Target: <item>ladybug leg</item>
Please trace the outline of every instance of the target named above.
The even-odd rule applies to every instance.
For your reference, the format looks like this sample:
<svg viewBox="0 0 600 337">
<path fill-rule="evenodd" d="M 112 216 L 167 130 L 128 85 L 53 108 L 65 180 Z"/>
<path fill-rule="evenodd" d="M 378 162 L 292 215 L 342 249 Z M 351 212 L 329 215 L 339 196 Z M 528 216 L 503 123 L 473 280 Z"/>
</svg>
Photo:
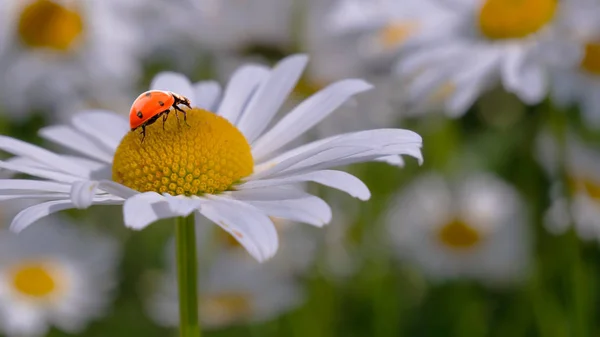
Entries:
<svg viewBox="0 0 600 337">
<path fill-rule="evenodd" d="M 146 125 L 142 125 L 141 127 L 142 129 L 141 136 L 142 134 L 141 143 L 143 143 L 146 135 Z"/>
<path fill-rule="evenodd" d="M 163 112 L 163 117 L 162 119 L 163 124 L 162 126 L 164 131 L 165 127 L 165 121 L 167 120 L 168 116 L 168 110 L 165 112 Z"/>
<path fill-rule="evenodd" d="M 176 115 L 178 118 L 178 112 L 179 112 L 183 113 L 184 117 L 184 122 L 189 128 L 189 124 L 187 124 L 187 115 L 185 111 L 180 108 L 176 105 L 173 105 L 173 106 L 176 111 Z"/>
</svg>

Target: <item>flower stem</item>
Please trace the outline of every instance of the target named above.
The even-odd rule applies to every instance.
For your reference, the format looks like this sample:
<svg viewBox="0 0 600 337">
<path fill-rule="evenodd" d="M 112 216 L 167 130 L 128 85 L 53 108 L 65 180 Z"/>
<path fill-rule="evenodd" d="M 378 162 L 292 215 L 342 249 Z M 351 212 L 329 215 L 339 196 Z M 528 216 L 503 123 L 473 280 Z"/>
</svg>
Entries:
<svg viewBox="0 0 600 337">
<path fill-rule="evenodd" d="M 176 241 L 177 263 L 179 299 L 180 321 L 180 337 L 197 337 L 201 336 L 200 327 L 198 321 L 197 269 L 196 242 L 194 215 L 192 214 L 187 217 L 180 217 L 176 218 Z"/>
</svg>

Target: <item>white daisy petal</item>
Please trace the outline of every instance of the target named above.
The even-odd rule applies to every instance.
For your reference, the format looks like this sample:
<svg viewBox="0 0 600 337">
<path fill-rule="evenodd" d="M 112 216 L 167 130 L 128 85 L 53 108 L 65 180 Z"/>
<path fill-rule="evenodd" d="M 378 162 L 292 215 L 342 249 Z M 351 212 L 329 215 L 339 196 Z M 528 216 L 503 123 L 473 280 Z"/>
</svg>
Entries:
<svg viewBox="0 0 600 337">
<path fill-rule="evenodd" d="M 200 199 L 194 199 L 183 196 L 173 196 L 166 193 L 162 195 L 168 203 L 171 210 L 174 214 L 185 217 L 191 214 L 194 210 L 199 209 L 201 203 Z"/>
<path fill-rule="evenodd" d="M 124 199 L 131 197 L 135 195 L 139 194 L 139 192 L 127 187 L 112 181 L 106 180 L 101 180 L 99 186 L 100 189 L 104 191 Z"/>
<path fill-rule="evenodd" d="M 351 97 L 357 94 L 371 89 L 372 85 L 362 80 L 354 79 L 349 79 L 334 83 L 304 101 L 288 114 L 271 129 L 257 140 L 252 149 L 255 160 L 261 160 L 271 153 L 284 146 L 320 122 L 344 103 Z"/>
<path fill-rule="evenodd" d="M 405 163 L 402 157 L 398 155 L 390 155 L 392 156 L 388 156 L 377 158 L 374 160 L 377 161 L 384 162 L 388 164 L 393 166 L 404 167 Z"/>
<path fill-rule="evenodd" d="M 527 104 L 534 104 L 538 103 L 543 99 L 546 92 L 545 84 L 546 80 L 544 73 L 540 65 L 529 63 L 525 51 L 516 47 L 508 53 L 502 67 L 502 73 L 505 87 L 509 92 L 513 92 Z"/>
<path fill-rule="evenodd" d="M 75 207 L 79 209 L 83 209 L 87 208 L 92 205 L 93 197 L 94 197 L 99 184 L 99 182 L 95 181 L 76 181 L 71 185 L 71 189 L 70 193 L 71 201 Z"/>
<path fill-rule="evenodd" d="M 35 191 L 50 192 L 69 193 L 70 189 L 69 185 L 57 182 L 47 181 L 32 180 L 18 179 L 0 179 L 0 191 L 1 193 L 21 191 Z"/>
<path fill-rule="evenodd" d="M 195 99 L 195 93 L 193 89 L 192 84 L 188 78 L 182 74 L 179 73 L 166 71 L 167 72 L 161 72 L 154 77 L 150 85 L 150 90 L 157 90 L 170 91 L 178 94 L 188 98 L 191 100 Z M 194 101 L 190 102 L 195 106 L 199 105 Z"/>
<path fill-rule="evenodd" d="M 194 99 L 195 105 L 206 110 L 211 111 L 215 111 L 221 95 L 221 88 L 218 82 L 214 81 L 204 81 L 193 84 L 193 88 L 194 94 Z"/>
<path fill-rule="evenodd" d="M 38 204 L 27 208 L 18 213 L 14 218 L 9 229 L 15 232 L 20 232 L 36 221 L 44 217 L 57 212 L 75 207 L 73 203 L 69 200 L 55 200 Z"/>
<path fill-rule="evenodd" d="M 304 198 L 281 200 L 246 200 L 247 203 L 259 209 L 270 216 L 306 223 L 317 227 L 321 227 L 327 224 L 331 221 L 332 215 L 331 209 L 327 203 L 320 198 L 307 194 Z"/>
<path fill-rule="evenodd" d="M 69 199 L 70 195 L 67 193 L 50 193 L 46 192 L 44 193 L 40 193 L 20 194 L 0 195 L 0 201 L 17 200 L 30 200 L 39 201 L 58 200 L 62 200 Z"/>
<path fill-rule="evenodd" d="M 99 144 L 105 146 L 108 152 L 113 154 L 125 134 L 130 131 L 129 122 L 122 116 L 108 111 L 100 110 L 90 110 L 77 114 L 71 119 L 74 127 L 81 132 L 89 136 Z"/>
<path fill-rule="evenodd" d="M 302 146 L 281 155 L 261 165 L 255 174 L 249 178 L 251 180 L 284 174 L 288 175 L 312 169 L 316 170 L 365 161 L 371 161 L 384 156 L 402 154 L 413 156 L 421 162 L 422 158 L 420 150 L 422 143 L 421 137 L 412 131 L 399 129 L 378 129 L 345 134 L 329 138 L 325 141 L 319 141 Z M 262 167 L 268 167 L 262 171 Z"/>
<path fill-rule="evenodd" d="M 246 65 L 237 70 L 232 76 L 225 90 L 224 96 L 218 109 L 217 114 L 228 120 L 235 126 L 247 104 L 261 82 L 268 78 L 270 72 L 267 67 L 256 65 Z"/>
<path fill-rule="evenodd" d="M 282 60 L 273 68 L 267 80 L 259 87 L 241 116 L 237 124 L 238 128 L 246 137 L 251 144 L 255 141 L 269 124 L 297 83 L 308 61 L 307 55 L 293 55 Z"/>
<path fill-rule="evenodd" d="M 22 164 L 10 162 L 6 162 L 0 161 L 0 168 L 8 170 L 22 173 L 37 177 L 67 183 L 71 183 L 79 180 L 82 178 L 58 172 L 42 168 L 27 166 Z"/>
<path fill-rule="evenodd" d="M 276 230 L 274 225 L 269 218 L 255 207 L 240 201 L 215 196 L 210 198 L 208 203 L 202 205 L 200 213 L 220 226 L 229 233 L 256 259 L 260 262 L 265 261 L 273 256 L 277 250 L 278 246 L 278 239 Z"/>
<path fill-rule="evenodd" d="M 29 158 L 56 170 L 65 171 L 81 177 L 89 177 L 90 174 L 90 170 L 54 153 L 40 147 L 12 138 L 0 135 L 0 150 L 2 150 L 15 155 Z"/>
<path fill-rule="evenodd" d="M 76 151 L 77 153 L 97 159 L 105 163 L 112 163 L 112 154 L 103 147 L 98 145 L 93 139 L 86 137 L 69 126 L 57 125 L 42 128 L 38 133 L 41 137 L 72 150 Z"/>
<path fill-rule="evenodd" d="M 129 198 L 124 202 L 123 206 L 124 222 L 127 227 L 137 230 L 141 230 L 157 220 L 179 216 L 177 214 L 173 213 L 169 204 L 163 196 L 155 192 L 147 192 L 135 195 Z"/>
<path fill-rule="evenodd" d="M 259 188 L 243 190 L 239 190 L 228 192 L 232 197 L 238 200 L 266 201 L 296 199 L 303 198 L 309 195 L 311 195 L 293 186 L 276 186 L 274 187 L 265 188 L 263 189 Z"/>
<path fill-rule="evenodd" d="M 237 188 L 241 190 L 247 189 L 260 188 L 290 184 L 295 184 L 310 181 L 314 182 L 343 191 L 354 197 L 364 201 L 370 199 L 371 195 L 369 189 L 361 180 L 350 174 L 342 171 L 328 170 L 323 170 L 321 171 L 315 171 L 283 178 L 275 179 L 267 179 L 251 181 L 240 185 Z"/>
</svg>

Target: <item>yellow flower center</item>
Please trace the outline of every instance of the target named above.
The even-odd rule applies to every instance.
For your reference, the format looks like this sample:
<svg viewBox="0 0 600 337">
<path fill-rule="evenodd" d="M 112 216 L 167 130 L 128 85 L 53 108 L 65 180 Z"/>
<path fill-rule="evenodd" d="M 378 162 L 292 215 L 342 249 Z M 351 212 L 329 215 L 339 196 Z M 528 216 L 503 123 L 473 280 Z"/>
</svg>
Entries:
<svg viewBox="0 0 600 337">
<path fill-rule="evenodd" d="M 146 137 L 142 143 L 140 129 L 128 133 L 121 142 L 115 153 L 112 170 L 112 179 L 117 182 L 140 192 L 152 191 L 174 195 L 190 195 L 215 194 L 231 189 L 234 184 L 253 172 L 253 159 L 250 146 L 241 132 L 227 120 L 208 111 L 195 108 L 187 111 L 187 125 L 177 121 L 172 111 L 164 126 L 161 119 L 146 128 Z"/>
<path fill-rule="evenodd" d="M 477 230 L 465 222 L 458 219 L 454 219 L 439 229 L 438 236 L 439 239 L 444 245 L 453 249 L 462 250 L 471 248 L 477 245 L 481 240 L 481 235 Z"/>
<path fill-rule="evenodd" d="M 57 286 L 54 275 L 47 265 L 37 262 L 31 262 L 14 267 L 11 273 L 12 277 L 12 284 L 15 290 L 24 295 L 36 298 L 44 298 L 56 291 Z"/>
<path fill-rule="evenodd" d="M 26 5 L 21 14 L 18 23 L 18 34 L 21 40 L 25 45 L 36 48 L 48 48 L 60 51 L 68 51 L 73 44 L 83 31 L 83 21 L 81 16 L 78 12 L 68 8 L 49 0 L 38 0 Z"/>
<path fill-rule="evenodd" d="M 248 296 L 242 293 L 232 293 L 209 296 L 204 295 L 200 298 L 199 305 L 199 313 L 204 323 L 214 326 L 226 325 L 245 320 L 251 317 L 252 311 L 252 304 Z"/>
<path fill-rule="evenodd" d="M 584 58 L 581 63 L 581 68 L 586 71 L 592 74 L 600 76 L 600 43 L 590 43 L 586 45 Z"/>
<path fill-rule="evenodd" d="M 380 44 L 387 49 L 392 49 L 398 46 L 407 40 L 414 32 L 418 27 L 418 23 L 410 21 L 400 21 L 396 22 L 393 22 L 385 26 L 379 31 L 378 38 Z"/>
<path fill-rule="evenodd" d="M 572 193 L 581 192 L 585 193 L 591 198 L 600 201 L 600 184 L 593 180 L 585 177 L 575 177 L 568 180 Z"/>
<path fill-rule="evenodd" d="M 478 20 L 481 31 L 485 36 L 491 39 L 509 39 L 522 38 L 538 31 L 551 21 L 555 14 L 558 0 L 486 0 L 479 14 Z"/>
</svg>

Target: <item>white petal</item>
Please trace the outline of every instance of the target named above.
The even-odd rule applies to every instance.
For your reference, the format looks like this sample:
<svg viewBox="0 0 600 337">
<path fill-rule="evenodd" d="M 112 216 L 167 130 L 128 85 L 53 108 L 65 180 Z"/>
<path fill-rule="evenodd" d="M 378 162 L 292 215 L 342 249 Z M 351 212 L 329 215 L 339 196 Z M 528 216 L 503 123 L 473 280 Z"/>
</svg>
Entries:
<svg viewBox="0 0 600 337">
<path fill-rule="evenodd" d="M 70 194 L 66 193 L 53 193 L 46 192 L 42 193 L 18 194 L 0 195 L 0 201 L 17 200 L 24 200 L 26 199 L 32 201 L 39 201 L 37 202 L 52 200 L 65 200 L 70 198 Z"/>
<path fill-rule="evenodd" d="M 19 232 L 41 218 L 63 210 L 74 208 L 73 203 L 69 200 L 56 200 L 54 201 L 50 201 L 35 205 L 27 208 L 18 213 L 13 220 L 9 229 L 15 232 Z"/>
<path fill-rule="evenodd" d="M 185 217 L 191 214 L 192 212 L 200 207 L 201 203 L 200 199 L 194 199 L 183 196 L 172 196 L 166 193 L 162 195 L 168 203 L 172 213 Z"/>
<path fill-rule="evenodd" d="M 71 200 L 74 206 L 79 209 L 83 209 L 87 208 L 92 205 L 93 199 L 96 193 L 99 182 L 95 181 L 77 181 L 72 184 L 70 194 Z"/>
<path fill-rule="evenodd" d="M 272 70 L 267 80 L 259 87 L 241 116 L 237 124 L 238 128 L 246 137 L 251 144 L 259 137 L 286 100 L 298 81 L 308 61 L 307 55 L 292 55 L 279 62 Z"/>
<path fill-rule="evenodd" d="M 113 154 L 123 138 L 130 129 L 128 121 L 122 116 L 109 111 L 101 110 L 89 110 L 73 116 L 72 121 L 73 126 L 78 130 L 94 139 L 99 144 L 101 144 L 106 147 L 109 152 Z"/>
<path fill-rule="evenodd" d="M 67 172 L 82 177 L 89 177 L 90 173 L 90 170 L 80 165 L 45 149 L 16 139 L 0 135 L 0 149 L 18 156 L 26 157 L 61 172 Z"/>
<path fill-rule="evenodd" d="M 113 158 L 112 153 L 106 150 L 106 148 L 100 145 L 100 146 L 92 139 L 86 137 L 69 126 L 59 125 L 42 128 L 37 132 L 41 137 L 73 150 L 80 154 L 82 154 L 99 160 L 105 163 L 111 163 Z"/>
<path fill-rule="evenodd" d="M 527 104 L 537 104 L 543 99 L 546 93 L 546 76 L 540 64 L 535 64 L 533 60 L 528 60 L 525 51 L 516 46 L 506 57 L 503 63 L 502 71 L 503 83 L 508 91 L 514 93 Z"/>
<path fill-rule="evenodd" d="M 314 226 L 321 227 L 327 224 L 331 221 L 332 215 L 331 209 L 327 203 L 318 197 L 307 194 L 305 197 L 297 199 L 272 200 L 268 201 L 264 200 L 250 200 L 244 201 L 259 209 L 270 216 L 306 223 Z"/>
<path fill-rule="evenodd" d="M 241 201 L 212 196 L 207 203 L 202 206 L 200 212 L 206 217 L 220 226 L 229 233 L 256 259 L 260 262 L 265 261 L 273 256 L 276 252 L 278 248 L 278 236 L 274 225 L 266 215 L 253 206 Z"/>
<path fill-rule="evenodd" d="M 241 200 L 265 201 L 280 200 L 296 199 L 303 198 L 309 195 L 309 194 L 300 189 L 290 186 L 276 186 L 262 189 L 258 188 L 255 189 L 239 190 L 228 192 L 234 199 Z"/>
<path fill-rule="evenodd" d="M 177 217 L 177 214 L 173 213 L 168 203 L 164 197 L 157 193 L 153 192 L 147 192 L 134 195 L 126 200 L 123 206 L 124 220 L 125 226 L 136 230 L 140 230 L 146 227 L 152 223 L 165 218 Z"/>
<path fill-rule="evenodd" d="M 70 188 L 68 184 L 56 182 L 35 180 L 15 179 L 0 179 L 0 190 L 4 193 L 8 191 L 12 192 L 21 191 L 36 191 L 49 192 L 70 193 Z"/>
<path fill-rule="evenodd" d="M 194 95 L 194 99 L 195 105 L 206 110 L 214 112 L 216 108 L 220 98 L 221 92 L 221 88 L 218 82 L 214 81 L 204 81 L 193 84 Z"/>
<path fill-rule="evenodd" d="M 249 180 L 255 180 L 260 178 L 294 174 L 311 170 L 319 170 L 353 163 L 371 161 L 381 157 L 400 154 L 413 156 L 422 161 L 420 149 L 422 145 L 422 140 L 420 136 L 412 131 L 400 129 L 378 129 L 344 134 L 304 145 L 298 148 L 287 152 L 265 163 L 256 168 L 256 173 L 249 177 Z"/>
<path fill-rule="evenodd" d="M 271 153 L 284 146 L 308 130 L 328 116 L 350 98 L 359 93 L 371 89 L 372 85 L 364 81 L 355 79 L 350 79 L 334 83 L 304 101 L 288 114 L 270 130 L 256 141 L 252 149 L 254 160 L 261 160 Z"/>
<path fill-rule="evenodd" d="M 393 166 L 404 167 L 405 163 L 402 157 L 398 155 L 390 155 L 392 156 L 388 156 L 377 158 L 374 160 L 377 161 L 384 162 L 388 164 Z"/>
<path fill-rule="evenodd" d="M 249 181 L 238 186 L 237 188 L 241 190 L 257 188 L 263 188 L 273 186 L 279 186 L 289 184 L 294 184 L 309 181 L 314 182 L 343 191 L 360 200 L 368 200 L 371 196 L 369 189 L 361 180 L 350 174 L 342 171 L 328 170 L 324 170 L 320 171 L 315 171 L 287 177 L 275 179 L 268 179 Z"/>
<path fill-rule="evenodd" d="M 150 85 L 150 90 L 157 90 L 170 91 L 178 94 L 193 100 L 195 96 L 192 84 L 188 78 L 184 75 L 179 73 L 166 71 L 158 73 L 153 79 Z M 192 101 L 192 106 L 198 106 L 198 103 L 196 101 Z"/>
<path fill-rule="evenodd" d="M 256 65 L 246 65 L 237 70 L 232 76 L 225 90 L 224 96 L 218 109 L 217 114 L 228 120 L 233 124 L 236 125 L 244 109 L 250 100 L 260 83 L 266 79 L 270 73 L 267 67 Z"/>
<path fill-rule="evenodd" d="M 113 195 L 121 198 L 126 199 L 140 193 L 132 189 L 123 185 L 117 183 L 113 181 L 105 180 L 101 180 L 98 188 Z"/>
<path fill-rule="evenodd" d="M 0 161 L 0 168 L 8 170 L 22 173 L 41 178 L 62 182 L 67 183 L 71 183 L 79 180 L 82 178 L 50 170 L 49 169 L 33 167 L 11 162 L 6 162 Z"/>
</svg>

